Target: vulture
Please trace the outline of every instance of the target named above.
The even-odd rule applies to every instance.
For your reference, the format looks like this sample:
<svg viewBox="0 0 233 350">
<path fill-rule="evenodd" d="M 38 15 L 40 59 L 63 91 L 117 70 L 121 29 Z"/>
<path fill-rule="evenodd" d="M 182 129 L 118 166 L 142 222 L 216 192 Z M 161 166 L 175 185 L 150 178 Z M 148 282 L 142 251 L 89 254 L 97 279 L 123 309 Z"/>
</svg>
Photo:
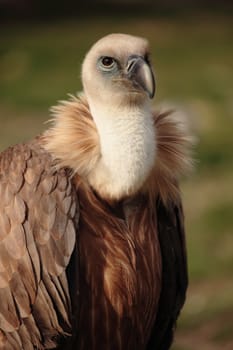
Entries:
<svg viewBox="0 0 233 350">
<path fill-rule="evenodd" d="M 154 111 L 152 101 L 155 91 L 155 78 L 149 55 L 149 45 L 146 39 L 119 33 L 105 36 L 94 44 L 86 55 L 82 67 L 83 92 L 58 103 L 52 110 L 52 121 L 47 130 L 32 140 L 6 149 L 0 156 L 0 349 L 9 350 L 56 349 L 103 350 L 165 350 L 171 347 L 177 318 L 184 303 L 188 280 L 182 204 L 178 182 L 181 176 L 190 168 L 192 141 L 184 120 L 172 111 Z"/>
</svg>

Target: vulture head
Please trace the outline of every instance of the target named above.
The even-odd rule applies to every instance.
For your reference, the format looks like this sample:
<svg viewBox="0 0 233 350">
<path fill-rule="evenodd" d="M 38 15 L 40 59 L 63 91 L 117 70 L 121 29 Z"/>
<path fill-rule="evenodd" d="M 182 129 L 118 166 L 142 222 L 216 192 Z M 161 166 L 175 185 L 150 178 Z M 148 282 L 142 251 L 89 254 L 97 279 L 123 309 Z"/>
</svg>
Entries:
<svg viewBox="0 0 233 350">
<path fill-rule="evenodd" d="M 128 104 L 133 102 L 136 104 L 143 104 L 149 98 L 153 98 L 155 91 L 155 82 L 153 72 L 149 60 L 149 52 L 148 43 L 146 39 L 124 34 L 110 34 L 101 39 L 94 44 L 86 56 L 82 69 L 82 80 L 84 88 L 84 92 L 90 101 L 101 103 L 109 103 L 109 101 L 120 104 Z"/>
</svg>

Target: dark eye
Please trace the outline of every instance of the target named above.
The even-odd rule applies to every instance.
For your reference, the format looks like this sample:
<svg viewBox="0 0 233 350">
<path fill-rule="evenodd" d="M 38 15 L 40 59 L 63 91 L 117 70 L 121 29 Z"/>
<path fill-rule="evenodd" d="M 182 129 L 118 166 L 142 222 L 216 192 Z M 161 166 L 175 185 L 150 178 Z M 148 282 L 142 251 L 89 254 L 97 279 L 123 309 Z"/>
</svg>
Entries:
<svg viewBox="0 0 233 350">
<path fill-rule="evenodd" d="M 102 58 L 101 61 L 102 65 L 107 68 L 109 68 L 114 65 L 115 62 L 113 58 L 111 57 L 106 56 Z"/>
</svg>

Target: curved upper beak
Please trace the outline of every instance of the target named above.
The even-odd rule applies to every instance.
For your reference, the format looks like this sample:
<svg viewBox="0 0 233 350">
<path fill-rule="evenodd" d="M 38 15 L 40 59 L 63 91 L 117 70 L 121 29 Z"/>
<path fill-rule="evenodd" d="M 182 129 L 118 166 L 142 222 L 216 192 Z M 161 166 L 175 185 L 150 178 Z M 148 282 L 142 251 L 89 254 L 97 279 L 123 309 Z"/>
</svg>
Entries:
<svg viewBox="0 0 233 350">
<path fill-rule="evenodd" d="M 143 57 L 137 55 L 133 55 L 129 57 L 126 68 L 127 76 L 136 86 L 141 88 L 148 94 L 150 98 L 153 98 L 155 93 L 155 80 L 153 72 L 150 66 L 143 58 Z"/>
</svg>

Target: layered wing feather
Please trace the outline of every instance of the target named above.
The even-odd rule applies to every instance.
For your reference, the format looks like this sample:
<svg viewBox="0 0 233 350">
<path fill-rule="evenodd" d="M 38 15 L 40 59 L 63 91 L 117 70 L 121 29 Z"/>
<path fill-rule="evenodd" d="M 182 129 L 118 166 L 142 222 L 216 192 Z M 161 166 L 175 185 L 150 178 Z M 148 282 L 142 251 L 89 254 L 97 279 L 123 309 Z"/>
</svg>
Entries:
<svg viewBox="0 0 233 350">
<path fill-rule="evenodd" d="M 78 211 L 76 195 L 68 171 L 64 169 L 56 171 L 52 164 L 49 154 L 40 147 L 39 139 L 28 144 L 15 146 L 2 153 L 0 157 L 0 349 L 46 349 L 54 347 L 60 334 L 69 334 L 71 329 L 70 308 L 70 298 L 65 270 L 68 264 L 75 245 Z"/>
<path fill-rule="evenodd" d="M 147 347 L 147 350 L 158 349 L 163 350 L 167 350 L 170 348 L 173 338 L 174 331 L 176 326 L 176 321 L 178 317 L 185 300 L 185 296 L 188 283 L 186 253 L 185 238 L 183 213 L 181 203 L 177 204 L 171 204 L 166 208 L 160 199 L 157 203 L 158 227 L 158 232 L 162 258 L 162 288 L 159 302 L 159 306 L 155 324 L 151 334 L 151 338 Z"/>
</svg>

